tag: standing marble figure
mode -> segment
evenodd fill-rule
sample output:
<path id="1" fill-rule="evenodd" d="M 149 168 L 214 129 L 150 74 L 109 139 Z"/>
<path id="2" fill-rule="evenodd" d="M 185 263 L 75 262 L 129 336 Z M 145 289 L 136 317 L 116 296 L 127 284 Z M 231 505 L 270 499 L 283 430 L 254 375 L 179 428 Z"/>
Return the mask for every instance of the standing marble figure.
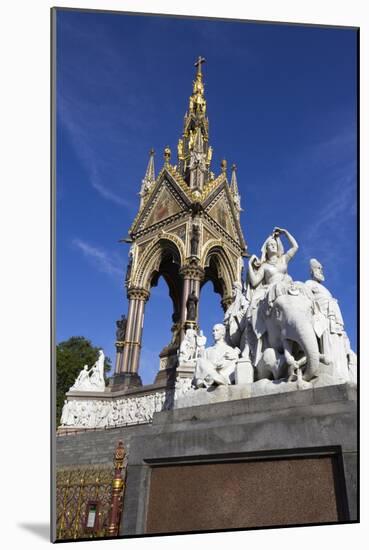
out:
<path id="1" fill-rule="evenodd" d="M 337 301 L 332 295 L 330 291 L 322 284 L 325 280 L 323 270 L 323 266 L 314 258 L 310 260 L 311 278 L 305 284 L 311 291 L 313 295 L 315 304 L 314 327 L 316 334 L 319 339 L 325 363 L 333 365 L 335 370 L 335 376 L 342 381 L 347 381 L 352 377 L 349 375 L 348 358 L 350 354 L 350 344 L 344 329 L 344 324 L 341 312 Z"/>

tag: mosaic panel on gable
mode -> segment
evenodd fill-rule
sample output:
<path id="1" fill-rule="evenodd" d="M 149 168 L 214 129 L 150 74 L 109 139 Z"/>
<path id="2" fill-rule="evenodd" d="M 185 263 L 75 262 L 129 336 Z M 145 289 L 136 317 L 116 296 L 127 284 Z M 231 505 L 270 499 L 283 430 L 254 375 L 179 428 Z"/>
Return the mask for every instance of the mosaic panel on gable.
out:
<path id="1" fill-rule="evenodd" d="M 170 229 L 170 233 L 177 235 L 185 244 L 186 240 L 186 224 L 183 224 L 183 225 Z"/>
<path id="2" fill-rule="evenodd" d="M 165 184 L 162 189 L 154 200 L 155 204 L 148 218 L 141 229 L 148 227 L 157 223 L 183 210 L 177 201 L 168 189 Z"/>
<path id="3" fill-rule="evenodd" d="M 238 241 L 238 238 L 232 222 L 232 213 L 230 208 L 226 197 L 224 192 L 222 192 L 219 197 L 215 205 L 210 209 L 208 213 L 232 238 Z"/>

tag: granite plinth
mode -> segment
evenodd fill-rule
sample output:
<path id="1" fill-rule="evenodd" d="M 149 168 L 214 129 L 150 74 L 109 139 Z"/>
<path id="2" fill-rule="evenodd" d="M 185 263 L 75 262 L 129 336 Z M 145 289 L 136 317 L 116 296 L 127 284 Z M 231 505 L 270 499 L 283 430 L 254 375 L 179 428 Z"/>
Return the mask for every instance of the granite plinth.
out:
<path id="1" fill-rule="evenodd" d="M 143 437 L 136 431 L 130 442 L 129 475 L 121 528 L 121 534 L 142 534 L 156 531 L 151 518 L 157 513 L 148 507 L 150 502 L 155 505 L 155 495 L 150 493 L 150 485 L 154 469 L 160 467 L 204 464 L 209 463 L 222 465 L 231 461 L 268 460 L 268 476 L 273 472 L 273 459 L 285 460 L 286 468 L 292 468 L 288 460 L 313 460 L 315 469 L 322 477 L 320 482 L 330 488 L 331 500 L 324 505 L 321 512 L 309 516 L 313 522 L 338 521 L 357 521 L 356 475 L 357 438 L 356 429 L 356 386 L 352 384 L 339 385 L 246 398 L 235 398 L 230 400 L 180 408 L 155 414 L 152 425 Z M 244 493 L 235 491 L 235 484 L 229 494 L 222 493 L 224 500 L 228 500 L 229 506 L 238 509 L 253 504 L 244 500 Z M 285 493 L 278 492 L 278 482 L 270 485 L 270 500 L 282 507 Z M 254 522 L 251 518 L 247 526 L 270 526 L 279 522 L 278 518 L 268 520 L 265 515 Z M 177 519 L 173 517 L 173 527 L 171 531 L 170 518 L 166 524 L 160 523 L 159 528 L 166 525 L 170 532 L 180 532 L 188 523 L 184 522 L 175 526 Z M 302 510 L 301 516 L 294 514 L 286 524 L 303 524 L 306 516 Z M 188 491 L 194 495 L 195 488 L 181 484 L 184 500 Z M 303 484 L 305 501 L 309 503 L 309 485 Z M 326 471 L 322 461 L 325 456 L 329 458 Z M 294 504 L 299 511 L 300 501 L 294 497 Z M 341 510 L 335 520 L 335 505 Z M 287 494 L 296 495 L 292 486 Z M 214 528 L 203 522 L 203 529 Z M 245 391 L 234 387 L 230 391 Z M 229 391 L 226 387 L 220 391 Z"/>
<path id="2" fill-rule="evenodd" d="M 134 388 L 142 386 L 142 381 L 140 377 L 137 373 L 130 373 L 122 373 L 114 374 L 112 378 L 110 378 L 109 383 L 109 387 L 112 392 L 119 391 L 129 388 Z"/>

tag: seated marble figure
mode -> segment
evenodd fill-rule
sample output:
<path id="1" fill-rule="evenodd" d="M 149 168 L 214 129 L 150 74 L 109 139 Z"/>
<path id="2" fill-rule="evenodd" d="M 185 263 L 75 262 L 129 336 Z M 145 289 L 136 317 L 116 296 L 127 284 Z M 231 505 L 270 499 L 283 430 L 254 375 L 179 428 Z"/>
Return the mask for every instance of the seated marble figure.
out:
<path id="1" fill-rule="evenodd" d="M 237 361 L 240 351 L 238 348 L 233 348 L 225 342 L 226 327 L 222 324 L 216 324 L 213 328 L 214 345 L 201 351 L 201 355 L 197 358 L 193 384 L 196 388 L 207 387 L 214 385 L 227 385 L 234 382 L 234 373 Z"/>

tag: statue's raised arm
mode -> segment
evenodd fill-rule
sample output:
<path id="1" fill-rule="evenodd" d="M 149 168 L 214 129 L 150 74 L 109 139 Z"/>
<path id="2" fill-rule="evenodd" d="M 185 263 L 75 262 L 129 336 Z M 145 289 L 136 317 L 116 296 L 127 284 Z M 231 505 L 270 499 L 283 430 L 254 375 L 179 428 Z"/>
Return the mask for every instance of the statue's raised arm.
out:
<path id="1" fill-rule="evenodd" d="M 287 278 L 287 266 L 289 261 L 296 253 L 298 249 L 298 244 L 294 237 L 285 229 L 275 227 L 271 235 L 267 238 L 262 247 L 260 261 L 254 254 L 250 257 L 248 270 L 249 280 L 252 288 L 257 288 L 260 284 L 269 285 L 282 281 Z M 281 238 L 282 234 L 286 237 L 291 246 L 285 254 Z"/>
<path id="2" fill-rule="evenodd" d="M 298 250 L 299 247 L 297 242 L 295 238 L 285 229 L 279 228 L 280 227 L 275 227 L 272 236 L 274 236 L 277 240 L 280 236 L 281 235 L 285 235 L 289 242 L 291 246 L 291 247 L 284 255 L 286 259 L 287 262 L 295 255 Z"/>

